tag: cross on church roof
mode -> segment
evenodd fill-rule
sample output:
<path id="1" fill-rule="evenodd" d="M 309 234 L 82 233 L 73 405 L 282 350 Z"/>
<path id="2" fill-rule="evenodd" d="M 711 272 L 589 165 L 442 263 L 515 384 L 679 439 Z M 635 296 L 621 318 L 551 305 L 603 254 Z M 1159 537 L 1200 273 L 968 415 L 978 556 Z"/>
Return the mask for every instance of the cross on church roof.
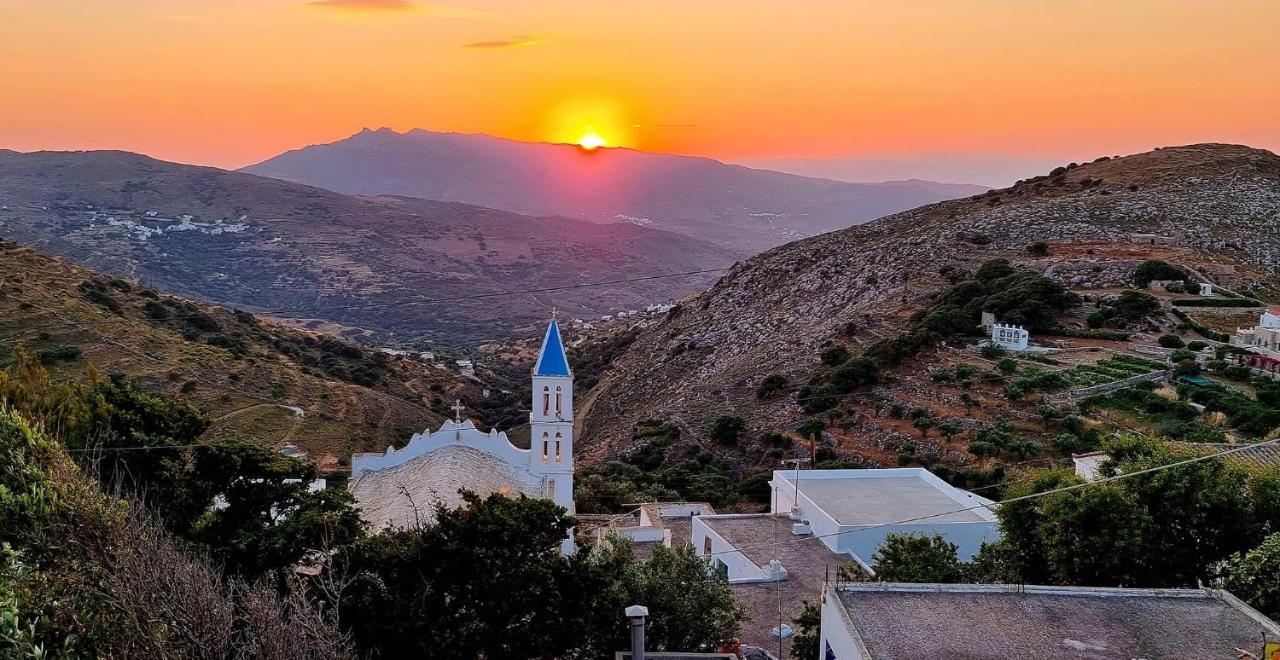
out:
<path id="1" fill-rule="evenodd" d="M 551 318 L 554 320 L 558 318 L 558 308 L 554 306 L 553 305 L 551 312 Z"/>
<path id="2" fill-rule="evenodd" d="M 455 399 L 455 403 L 452 407 L 455 413 L 455 422 L 460 423 L 461 421 L 461 413 L 464 408 L 459 399 Z"/>

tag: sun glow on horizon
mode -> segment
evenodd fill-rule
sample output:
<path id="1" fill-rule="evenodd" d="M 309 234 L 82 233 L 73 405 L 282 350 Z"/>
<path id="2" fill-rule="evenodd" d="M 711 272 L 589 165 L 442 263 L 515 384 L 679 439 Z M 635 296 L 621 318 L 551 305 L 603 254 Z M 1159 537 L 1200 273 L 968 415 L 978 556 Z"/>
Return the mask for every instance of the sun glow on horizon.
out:
<path id="1" fill-rule="evenodd" d="M 586 132 L 579 138 L 577 143 L 583 150 L 592 151 L 598 148 L 609 146 L 607 140 L 596 132 L 593 128 L 588 128 Z"/>

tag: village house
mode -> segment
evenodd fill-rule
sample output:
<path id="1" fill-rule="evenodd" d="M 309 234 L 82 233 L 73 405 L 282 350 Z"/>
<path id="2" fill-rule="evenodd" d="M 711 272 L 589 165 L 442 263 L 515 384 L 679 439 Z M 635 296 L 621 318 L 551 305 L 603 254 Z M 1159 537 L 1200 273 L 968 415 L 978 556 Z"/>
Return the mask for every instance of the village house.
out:
<path id="1" fill-rule="evenodd" d="M 533 398 L 530 415 L 531 449 L 521 449 L 512 444 L 505 433 L 494 429 L 482 433 L 471 419 L 463 419 L 461 403 L 454 404 L 454 419 L 445 421 L 439 429 L 415 434 L 403 448 L 388 447 L 385 452 L 353 454 L 349 487 L 366 521 L 374 528 L 411 527 L 429 523 L 437 503 L 451 509 L 463 504 L 459 492 L 463 489 L 485 496 L 495 493 L 548 498 L 574 514 L 573 489 L 573 375 L 568 364 L 557 323 L 553 319 L 548 326 L 532 375 Z M 562 544 L 566 553 L 573 550 L 572 534 Z"/>
<path id="2" fill-rule="evenodd" d="M 1243 357 L 1242 363 L 1255 371 L 1274 376 L 1280 375 L 1280 306 L 1273 305 L 1261 314 L 1257 325 L 1251 328 L 1239 328 L 1229 341 L 1231 345 L 1247 349 L 1255 354 Z"/>
<path id="3" fill-rule="evenodd" d="M 1267 643 L 1280 642 L 1280 626 L 1227 592 L 1208 589 L 1125 589 L 1117 588 L 950 584 L 845 583 L 828 585 L 823 591 L 819 657 L 823 660 L 867 660 L 877 658 L 1263 658 Z"/>
<path id="4" fill-rule="evenodd" d="M 855 564 L 872 576 L 871 563 L 875 552 L 889 533 L 938 533 L 957 545 L 959 558 L 969 560 L 984 541 L 997 539 L 997 519 L 988 507 L 995 503 L 949 485 L 922 467 L 887 469 L 814 470 L 798 471 L 773 471 L 770 513 L 700 515 L 692 518 L 691 535 L 695 550 L 710 561 L 713 568 L 725 575 L 739 598 L 748 608 L 743 642 L 769 648 L 786 629 L 777 630 L 779 609 L 786 623 L 801 611 L 805 600 L 814 601 L 826 581 L 839 575 L 842 565 Z"/>

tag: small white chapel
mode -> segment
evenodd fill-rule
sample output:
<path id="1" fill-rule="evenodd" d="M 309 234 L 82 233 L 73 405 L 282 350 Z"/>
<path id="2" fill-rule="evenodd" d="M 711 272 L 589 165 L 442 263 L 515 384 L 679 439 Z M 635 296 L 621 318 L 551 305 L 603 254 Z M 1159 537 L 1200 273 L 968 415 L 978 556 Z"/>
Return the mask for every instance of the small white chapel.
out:
<path id="1" fill-rule="evenodd" d="M 438 430 L 415 434 L 402 449 L 388 448 L 384 453 L 360 453 L 352 456 L 352 472 L 349 486 L 364 517 L 375 530 L 391 527 L 409 528 L 430 523 L 438 502 L 450 509 L 463 504 L 458 490 L 468 490 L 484 496 L 494 493 L 548 498 L 573 513 L 573 376 L 567 360 L 557 322 L 553 319 L 548 325 L 532 374 L 533 399 L 530 413 L 531 449 L 516 448 L 504 433 L 492 428 L 488 433 L 479 431 L 471 420 L 463 418 L 460 402 L 454 405 L 455 419 L 445 421 Z M 565 539 L 564 551 L 573 551 L 572 537 Z"/>

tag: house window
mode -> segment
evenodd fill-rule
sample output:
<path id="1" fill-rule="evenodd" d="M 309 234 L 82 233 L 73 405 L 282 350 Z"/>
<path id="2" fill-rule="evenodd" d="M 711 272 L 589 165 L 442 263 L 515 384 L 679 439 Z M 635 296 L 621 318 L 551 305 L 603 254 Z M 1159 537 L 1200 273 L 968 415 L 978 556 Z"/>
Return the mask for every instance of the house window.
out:
<path id="1" fill-rule="evenodd" d="M 709 556 L 712 552 L 712 539 L 708 536 L 704 537 L 704 541 L 703 554 Z"/>
<path id="2" fill-rule="evenodd" d="M 549 437 L 547 433 L 542 433 L 541 450 L 541 461 L 544 465 L 548 463 L 549 441 Z"/>

